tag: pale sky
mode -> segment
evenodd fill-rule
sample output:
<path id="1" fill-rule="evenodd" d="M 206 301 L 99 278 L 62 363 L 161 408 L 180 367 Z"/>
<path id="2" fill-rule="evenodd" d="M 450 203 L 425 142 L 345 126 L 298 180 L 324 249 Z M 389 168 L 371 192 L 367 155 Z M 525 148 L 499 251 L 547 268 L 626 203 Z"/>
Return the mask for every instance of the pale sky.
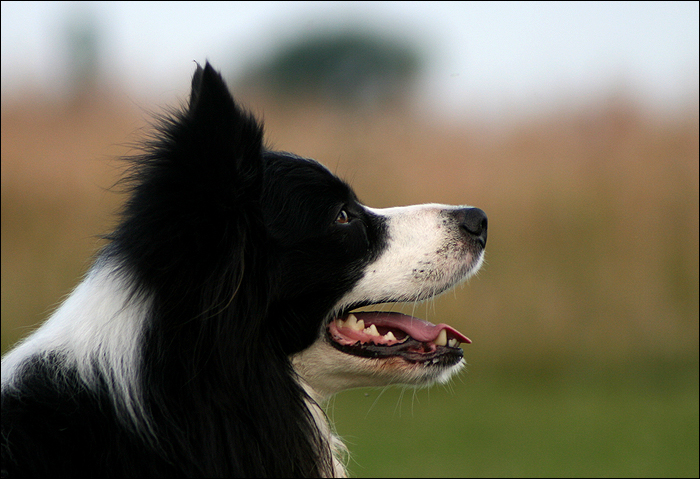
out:
<path id="1" fill-rule="evenodd" d="M 599 95 L 624 90 L 655 108 L 673 107 L 694 97 L 698 90 L 699 51 L 698 2 L 601 2 L 589 3 L 567 2 L 504 3 L 300 2 L 127 2 L 1 2 L 2 96 L 32 84 L 48 95 L 60 95 L 68 75 L 64 69 L 66 23 L 82 15 L 91 15 L 101 30 L 105 74 L 111 82 L 135 97 L 166 99 L 186 93 L 194 62 L 209 59 L 216 67 L 233 76 L 305 32 L 356 27 L 410 40 L 429 54 L 430 63 L 421 80 L 420 98 L 439 112 L 457 114 L 480 112 L 496 115 L 513 110 L 527 110 L 566 101 L 577 104 Z"/>

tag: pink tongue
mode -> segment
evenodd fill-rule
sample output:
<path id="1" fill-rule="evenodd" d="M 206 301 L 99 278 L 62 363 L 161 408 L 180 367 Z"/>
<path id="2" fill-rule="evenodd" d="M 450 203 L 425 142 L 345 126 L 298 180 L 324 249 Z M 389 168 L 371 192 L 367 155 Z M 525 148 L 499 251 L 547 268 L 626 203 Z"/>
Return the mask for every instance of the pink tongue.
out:
<path id="1" fill-rule="evenodd" d="M 365 324 L 373 324 L 378 327 L 385 327 L 391 329 L 397 329 L 403 331 L 416 340 L 423 342 L 435 341 L 442 329 L 447 330 L 448 338 L 455 338 L 461 343 L 471 343 L 471 340 L 449 325 L 442 323 L 437 325 L 421 319 L 399 313 L 391 312 L 358 312 L 353 314 L 357 317 L 357 320 L 364 320 Z"/>

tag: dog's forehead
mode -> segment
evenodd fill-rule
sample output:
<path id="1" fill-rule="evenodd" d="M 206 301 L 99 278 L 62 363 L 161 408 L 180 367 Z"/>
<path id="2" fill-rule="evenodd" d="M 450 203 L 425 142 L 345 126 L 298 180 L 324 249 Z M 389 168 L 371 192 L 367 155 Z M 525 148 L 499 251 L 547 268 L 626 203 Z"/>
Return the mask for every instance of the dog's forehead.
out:
<path id="1" fill-rule="evenodd" d="M 292 153 L 281 151 L 265 151 L 263 154 L 263 159 L 269 163 L 273 163 L 277 165 L 287 167 L 284 169 L 306 169 L 315 170 L 331 176 L 335 176 L 325 165 L 313 159 L 300 156 Z"/>
<path id="2" fill-rule="evenodd" d="M 334 196 L 338 195 L 354 197 L 354 193 L 349 185 L 337 176 L 323 164 L 313 159 L 302 157 L 292 153 L 275 151 L 265 151 L 262 156 L 265 167 L 265 172 L 269 182 L 279 186 L 283 185 L 294 188 L 294 185 L 305 190 L 313 190 L 320 194 L 325 191 L 329 193 L 329 189 L 335 192 Z"/>

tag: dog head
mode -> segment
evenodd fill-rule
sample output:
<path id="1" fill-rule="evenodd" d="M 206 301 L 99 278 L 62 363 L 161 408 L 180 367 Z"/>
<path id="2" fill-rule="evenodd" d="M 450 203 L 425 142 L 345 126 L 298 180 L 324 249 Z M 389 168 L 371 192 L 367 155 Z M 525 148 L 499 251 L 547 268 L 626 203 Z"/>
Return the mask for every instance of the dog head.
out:
<path id="1" fill-rule="evenodd" d="M 487 234 L 487 217 L 479 208 L 433 204 L 383 209 L 370 208 L 362 204 L 350 186 L 314 160 L 264 148 L 261 123 L 236 105 L 220 75 L 208 64 L 194 74 L 189 108 L 166 128 L 165 140 L 157 145 L 157 153 L 138 163 L 140 181 L 127 208 L 126 220 L 113 236 L 145 284 L 157 288 L 168 311 L 177 312 L 186 328 L 192 323 L 186 318 L 220 316 L 219 328 L 226 324 L 227 344 L 244 344 L 247 358 L 252 347 L 259 354 L 292 356 L 297 372 L 315 390 L 327 395 L 346 387 L 394 383 L 424 384 L 447 379 L 462 364 L 462 351 L 457 344 L 470 341 L 454 328 L 398 314 L 349 314 L 355 309 L 379 303 L 423 301 L 447 291 L 477 271 L 482 264 Z M 190 311 L 204 300 L 212 307 Z M 148 231 L 156 231 L 159 237 L 149 240 Z M 231 353 L 239 354 L 239 345 Z"/>

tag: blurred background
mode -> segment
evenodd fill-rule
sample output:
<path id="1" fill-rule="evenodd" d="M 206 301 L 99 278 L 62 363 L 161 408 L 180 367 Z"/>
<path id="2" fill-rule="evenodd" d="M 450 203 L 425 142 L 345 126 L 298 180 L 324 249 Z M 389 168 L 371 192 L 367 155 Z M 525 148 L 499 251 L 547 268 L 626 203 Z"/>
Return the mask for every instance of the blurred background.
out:
<path id="1" fill-rule="evenodd" d="M 698 2 L 622 3 L 305 3 L 94 3 L 2 2 L 2 231 L 2 352 L 41 323 L 78 282 L 111 226 L 123 197 L 111 189 L 123 168 L 117 157 L 136 152 L 133 145 L 147 133 L 150 114 L 185 101 L 196 62 L 210 61 L 226 76 L 237 98 L 265 121 L 269 145 L 318 159 L 353 184 L 363 202 L 376 207 L 431 202 L 478 205 L 488 213 L 490 230 L 485 267 L 468 285 L 418 308 L 417 316 L 452 324 L 474 341 L 465 347 L 466 371 L 447 387 L 348 391 L 331 401 L 327 410 L 352 453 L 348 468 L 353 476 L 698 476 L 698 57 Z"/>

